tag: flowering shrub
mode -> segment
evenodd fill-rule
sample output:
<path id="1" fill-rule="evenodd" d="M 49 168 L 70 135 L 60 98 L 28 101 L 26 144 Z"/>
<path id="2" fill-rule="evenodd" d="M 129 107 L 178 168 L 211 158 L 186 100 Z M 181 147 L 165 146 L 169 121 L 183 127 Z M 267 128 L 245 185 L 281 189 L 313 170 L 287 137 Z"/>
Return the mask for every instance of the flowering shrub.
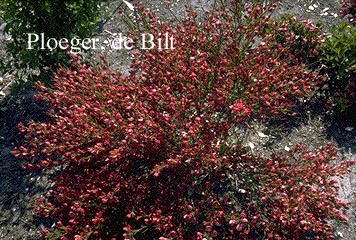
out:
<path id="1" fill-rule="evenodd" d="M 331 177 L 345 174 L 349 165 L 354 163 L 353 161 L 343 162 L 337 167 L 330 165 L 331 161 L 336 158 L 337 151 L 330 144 L 320 147 L 314 152 L 307 151 L 305 147 L 298 144 L 285 157 L 281 152 L 279 156 L 272 155 L 271 159 L 262 159 L 258 158 L 254 159 L 252 165 L 257 169 L 256 182 L 262 183 L 257 190 L 258 194 L 257 205 L 257 215 L 260 219 L 257 223 L 265 232 L 269 239 L 334 239 L 330 227 L 325 220 L 329 218 L 339 219 L 347 221 L 347 217 L 335 209 L 346 205 L 335 197 L 338 193 L 338 189 L 335 185 L 338 181 Z M 267 222 L 261 219 L 268 219 Z"/>
<path id="2" fill-rule="evenodd" d="M 340 14 L 343 19 L 346 15 L 347 16 L 349 21 L 353 24 L 356 25 L 356 20 L 355 22 L 356 14 L 356 1 L 354 0 L 340 0 L 341 7 L 340 10 Z"/>
<path id="3" fill-rule="evenodd" d="M 43 237 L 51 239 L 228 239 L 299 239 L 309 234 L 318 239 L 333 239 L 327 219 L 346 219 L 339 210 L 346 205 L 336 198 L 337 186 L 329 177 L 345 174 L 351 161 L 333 166 L 336 151 L 329 145 L 320 148 L 313 153 L 298 145 L 290 154 L 267 157 L 252 155 L 236 141 L 239 137 L 232 133 L 236 124 L 248 122 L 251 117 L 262 117 L 294 113 L 291 109 L 297 99 L 306 95 L 320 80 L 316 73 L 310 73 L 292 52 L 276 42 L 267 30 L 275 23 L 266 16 L 269 9 L 251 5 L 244 10 L 238 2 L 231 1 L 231 8 L 215 9 L 199 22 L 196 13 L 188 10 L 188 16 L 180 23 L 165 25 L 149 12 L 142 9 L 141 22 L 146 22 L 150 32 L 155 36 L 164 31 L 175 36 L 175 49 L 163 50 L 135 51 L 129 76 L 112 72 L 106 66 L 104 57 L 102 64 L 84 64 L 74 55 L 69 69 L 59 69 L 53 80 L 55 88 L 49 89 L 40 84 L 37 99 L 48 103 L 53 108 L 48 113 L 52 120 L 45 123 L 32 122 L 27 126 L 19 124 L 19 130 L 26 133 L 27 144 L 14 150 L 13 155 L 28 159 L 25 169 L 58 169 L 59 173 L 48 195 L 38 200 L 35 210 L 40 215 L 57 219 L 56 229 L 43 229 Z"/>
<path id="4" fill-rule="evenodd" d="M 321 31 L 318 26 L 314 25 L 311 20 L 304 20 L 300 21 L 295 17 L 288 15 L 282 15 L 281 20 L 277 22 L 278 31 L 273 34 L 273 35 L 277 42 L 281 44 L 285 47 L 289 49 L 299 60 L 306 63 L 311 67 L 317 67 L 312 65 L 317 62 L 317 58 L 319 54 L 318 47 L 322 41 L 322 36 Z"/>

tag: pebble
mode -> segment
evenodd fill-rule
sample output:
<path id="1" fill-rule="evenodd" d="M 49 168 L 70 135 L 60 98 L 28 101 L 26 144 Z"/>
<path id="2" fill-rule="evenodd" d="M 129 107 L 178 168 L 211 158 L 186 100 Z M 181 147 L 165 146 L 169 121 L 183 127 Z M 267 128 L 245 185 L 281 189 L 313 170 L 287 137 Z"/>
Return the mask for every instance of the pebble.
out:
<path id="1" fill-rule="evenodd" d="M 353 131 L 354 127 L 346 127 L 345 130 L 349 132 Z"/>
<path id="2" fill-rule="evenodd" d="M 336 13 L 331 13 L 331 15 L 333 15 L 336 19 L 338 16 L 338 14 Z"/>
<path id="3" fill-rule="evenodd" d="M 245 189 L 238 189 L 238 192 L 244 194 L 247 192 Z"/>
<path id="4" fill-rule="evenodd" d="M 7 23 L 3 23 L 1 24 L 0 25 L 0 33 L 3 33 L 4 28 L 5 28 Z"/>
<path id="5" fill-rule="evenodd" d="M 126 4 L 126 6 L 132 11 L 134 11 L 134 6 L 129 2 L 125 0 L 122 1 Z"/>
<path id="6" fill-rule="evenodd" d="M 268 136 L 261 132 L 257 132 L 259 137 L 263 138 L 268 137 Z"/>

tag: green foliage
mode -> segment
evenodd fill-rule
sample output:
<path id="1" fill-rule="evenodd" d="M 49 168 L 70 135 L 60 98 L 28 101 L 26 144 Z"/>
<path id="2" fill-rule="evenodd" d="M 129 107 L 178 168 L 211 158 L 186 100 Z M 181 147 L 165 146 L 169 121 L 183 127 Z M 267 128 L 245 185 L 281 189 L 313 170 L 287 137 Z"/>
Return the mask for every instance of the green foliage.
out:
<path id="1" fill-rule="evenodd" d="M 354 93 L 356 78 L 356 29 L 344 22 L 343 22 L 331 30 L 331 34 L 322 45 L 321 48 L 320 62 L 326 66 L 326 73 L 328 76 L 327 83 L 329 95 L 333 98 L 333 102 L 335 106 L 334 109 L 336 113 L 349 112 L 349 111 L 356 112 L 356 103 Z"/>
<path id="2" fill-rule="evenodd" d="M 62 38 L 72 39 L 73 37 L 84 38 L 92 36 L 97 27 L 103 4 L 106 0 L 91 0 L 87 1 L 79 0 L 67 0 L 63 1 L 57 0 L 42 0 L 36 1 L 21 0 L 17 1 L 3 0 L 0 3 L 2 9 L 0 17 L 7 23 L 4 29 L 4 33 L 11 35 L 12 41 L 7 42 L 6 50 L 13 59 L 7 64 L 2 66 L 3 71 L 26 68 L 33 69 L 38 69 L 42 72 L 40 77 L 50 79 L 51 73 L 60 65 L 64 65 L 68 62 L 68 58 L 63 50 L 57 48 L 52 51 L 47 50 L 27 49 L 28 33 L 35 33 L 37 34 L 44 33 L 45 41 L 50 38 L 54 38 L 58 40 Z"/>
<path id="3" fill-rule="evenodd" d="M 320 58 L 321 62 L 327 66 L 327 72 L 330 77 L 329 85 L 336 90 L 343 90 L 346 86 L 348 82 L 350 77 L 356 73 L 356 69 L 352 69 L 352 66 L 356 64 L 356 30 L 352 27 L 348 25 L 344 22 L 343 22 L 331 30 L 331 36 L 328 38 L 326 40 L 322 47 L 322 54 Z"/>

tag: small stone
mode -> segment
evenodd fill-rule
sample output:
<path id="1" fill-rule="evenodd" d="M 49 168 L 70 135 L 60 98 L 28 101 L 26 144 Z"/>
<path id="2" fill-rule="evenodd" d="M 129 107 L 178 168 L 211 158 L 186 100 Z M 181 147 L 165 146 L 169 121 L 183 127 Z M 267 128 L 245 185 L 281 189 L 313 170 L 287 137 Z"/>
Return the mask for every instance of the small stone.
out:
<path id="1" fill-rule="evenodd" d="M 244 194 L 247 192 L 245 189 L 238 189 L 238 192 Z"/>
<path id="2" fill-rule="evenodd" d="M 123 0 L 123 1 L 131 11 L 134 11 L 134 7 L 130 2 Z"/>
<path id="3" fill-rule="evenodd" d="M 290 151 L 290 148 L 287 146 L 285 146 L 284 150 L 288 152 Z"/>
<path id="4" fill-rule="evenodd" d="M 322 10 L 323 13 L 327 12 L 330 8 L 327 7 Z"/>
<path id="5" fill-rule="evenodd" d="M 311 5 L 307 8 L 312 11 L 315 9 L 314 6 Z"/>
<path id="6" fill-rule="evenodd" d="M 349 132 L 353 131 L 354 127 L 346 127 L 345 130 Z"/>
<path id="7" fill-rule="evenodd" d="M 261 132 L 257 132 L 259 137 L 263 138 L 268 137 L 268 136 Z"/>

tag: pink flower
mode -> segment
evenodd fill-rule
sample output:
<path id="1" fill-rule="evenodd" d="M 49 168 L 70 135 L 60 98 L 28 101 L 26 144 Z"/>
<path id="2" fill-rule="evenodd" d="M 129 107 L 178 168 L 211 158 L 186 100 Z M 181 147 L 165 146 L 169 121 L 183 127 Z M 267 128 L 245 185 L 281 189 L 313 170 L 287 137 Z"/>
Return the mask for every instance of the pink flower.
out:
<path id="1" fill-rule="evenodd" d="M 229 106 L 229 107 L 233 114 L 235 114 L 240 117 L 248 117 L 251 113 L 251 111 L 249 107 L 247 107 L 245 103 L 241 100 L 236 100 L 234 104 Z"/>

